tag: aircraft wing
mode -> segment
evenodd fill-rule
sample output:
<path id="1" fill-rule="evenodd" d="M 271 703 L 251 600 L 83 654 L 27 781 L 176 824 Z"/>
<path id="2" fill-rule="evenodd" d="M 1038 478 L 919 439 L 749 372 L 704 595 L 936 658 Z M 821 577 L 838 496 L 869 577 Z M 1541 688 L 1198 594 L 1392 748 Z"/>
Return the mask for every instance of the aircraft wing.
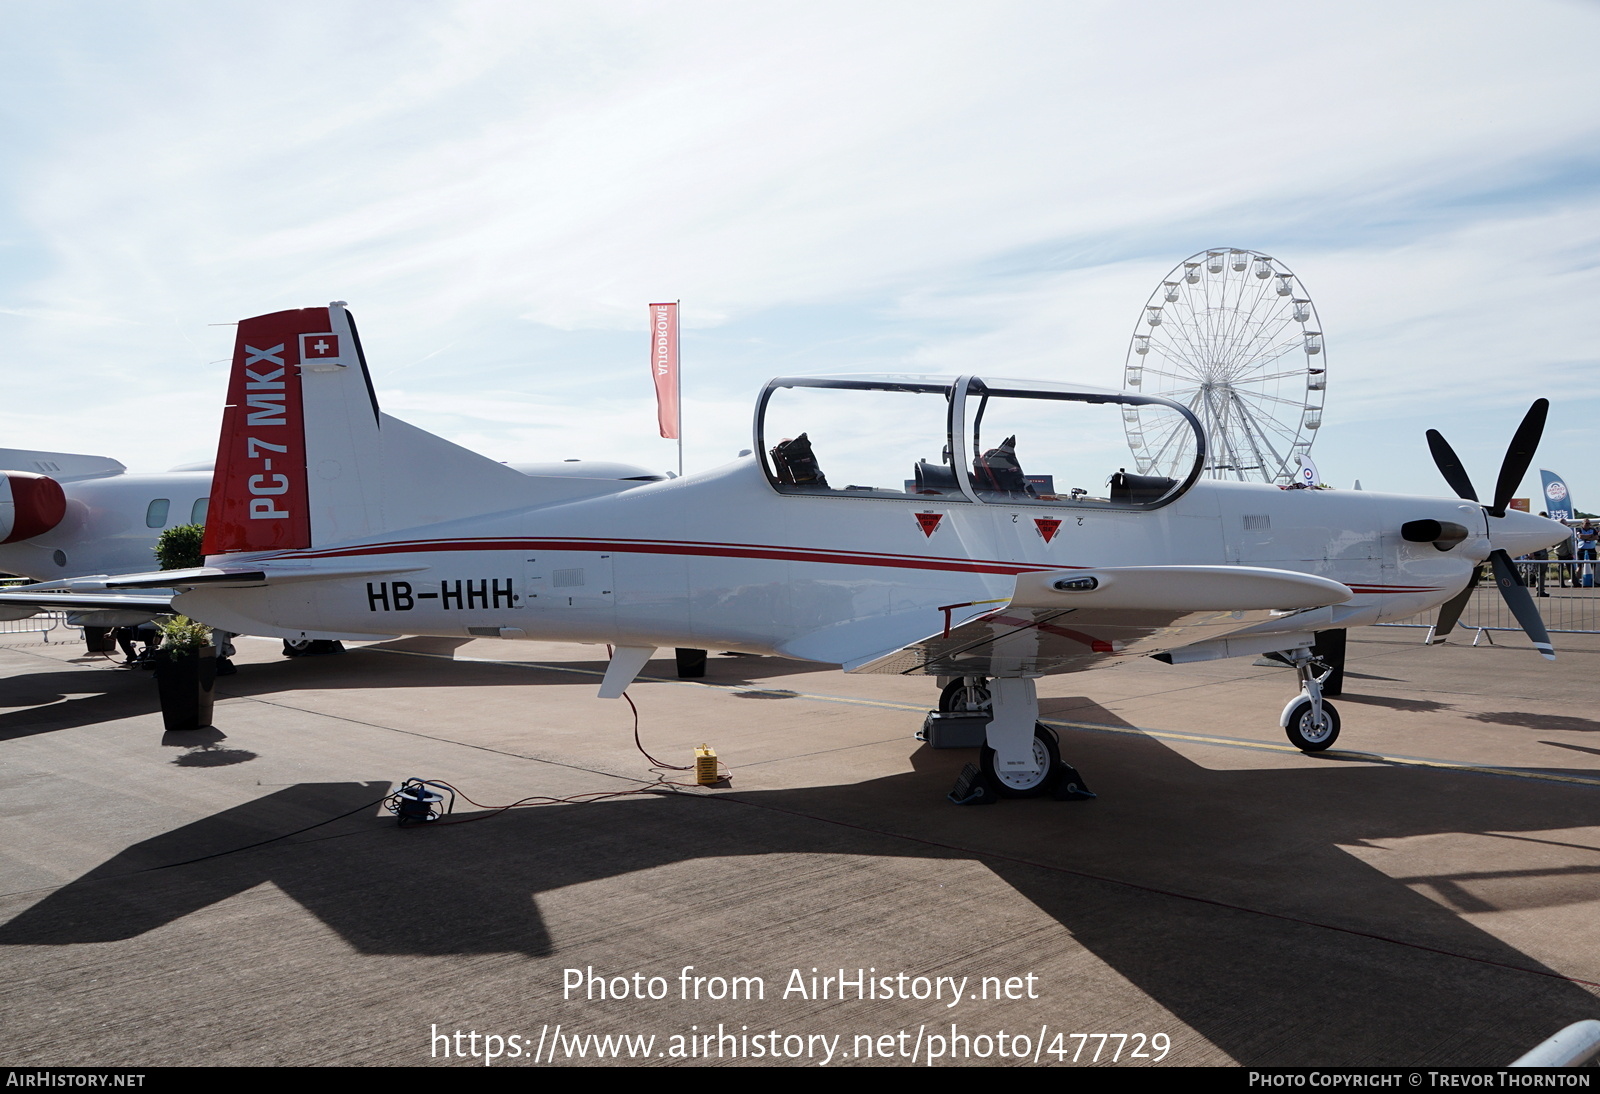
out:
<path id="1" fill-rule="evenodd" d="M 1350 588 L 1329 579 L 1283 570 L 1226 566 L 1156 566 L 1049 571 L 1019 574 L 1012 597 L 997 605 L 963 604 L 944 606 L 945 625 L 922 638 L 888 651 L 842 662 L 848 672 L 863 673 L 959 676 L 1047 675 L 1076 671 L 1106 663 L 1108 659 L 1156 654 L 1224 636 L 1275 619 L 1287 619 L 1302 610 L 1344 602 L 1352 596 Z"/>

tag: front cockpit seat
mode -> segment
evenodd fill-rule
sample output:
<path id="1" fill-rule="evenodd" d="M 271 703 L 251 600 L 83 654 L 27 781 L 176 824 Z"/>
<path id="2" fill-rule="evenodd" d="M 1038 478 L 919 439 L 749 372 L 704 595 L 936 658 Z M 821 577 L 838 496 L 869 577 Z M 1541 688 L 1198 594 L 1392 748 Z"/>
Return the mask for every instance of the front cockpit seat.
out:
<path id="1" fill-rule="evenodd" d="M 828 488 L 827 480 L 820 470 L 807 434 L 802 432 L 798 437 L 781 441 L 770 450 L 774 470 L 780 484 Z"/>

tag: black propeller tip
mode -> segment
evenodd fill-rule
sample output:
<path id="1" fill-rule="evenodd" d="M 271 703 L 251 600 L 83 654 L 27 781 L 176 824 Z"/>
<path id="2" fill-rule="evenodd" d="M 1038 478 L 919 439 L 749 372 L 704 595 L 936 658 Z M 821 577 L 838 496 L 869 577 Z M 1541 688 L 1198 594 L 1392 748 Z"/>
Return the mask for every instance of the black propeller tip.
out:
<path id="1" fill-rule="evenodd" d="M 1536 399 L 1514 434 L 1503 462 L 1496 486 L 1494 503 L 1489 509 L 1490 515 L 1503 517 L 1512 495 L 1530 467 L 1544 429 L 1550 404 L 1546 398 Z"/>

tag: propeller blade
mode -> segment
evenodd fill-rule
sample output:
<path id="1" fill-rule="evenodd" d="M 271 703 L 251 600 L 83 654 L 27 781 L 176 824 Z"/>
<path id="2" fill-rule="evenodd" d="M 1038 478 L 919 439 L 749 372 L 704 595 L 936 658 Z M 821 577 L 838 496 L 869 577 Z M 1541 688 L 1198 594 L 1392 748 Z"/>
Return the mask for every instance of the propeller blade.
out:
<path id="1" fill-rule="evenodd" d="M 1441 640 L 1453 630 L 1472 594 L 1484 573 L 1482 564 L 1474 568 L 1471 578 L 1467 584 L 1461 591 L 1440 607 L 1437 621 L 1429 638 L 1429 644 Z"/>
<path id="2" fill-rule="evenodd" d="M 1503 517 L 1512 495 L 1530 466 L 1543 431 L 1549 406 L 1548 400 L 1542 398 L 1535 401 L 1514 434 L 1503 461 L 1496 487 L 1493 506 L 1488 509 L 1492 516 Z"/>
<path id="3" fill-rule="evenodd" d="M 1505 600 L 1520 624 L 1542 656 L 1553 661 L 1555 656 L 1548 632 L 1531 595 L 1523 584 L 1514 564 L 1506 551 L 1497 549 L 1490 554 L 1497 584 Z"/>
<path id="4" fill-rule="evenodd" d="M 1475 502 L 1479 500 L 1470 480 L 1460 461 L 1449 444 L 1437 430 L 1429 429 L 1426 433 L 1427 441 L 1436 464 L 1446 481 L 1459 497 Z"/>

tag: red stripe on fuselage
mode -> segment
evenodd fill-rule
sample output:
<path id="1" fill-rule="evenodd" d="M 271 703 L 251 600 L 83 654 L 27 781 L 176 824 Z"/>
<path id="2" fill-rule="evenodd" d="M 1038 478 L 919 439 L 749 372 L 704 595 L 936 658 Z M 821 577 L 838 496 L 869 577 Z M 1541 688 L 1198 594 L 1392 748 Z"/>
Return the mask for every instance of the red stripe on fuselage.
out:
<path id="1" fill-rule="evenodd" d="M 386 554 L 512 550 L 525 551 L 545 550 L 658 554 L 761 559 L 851 565 L 1002 574 L 1010 576 L 1028 572 L 1085 568 L 1080 566 L 1023 564 L 992 560 L 958 559 L 743 544 L 591 539 L 484 539 L 474 540 L 415 541 L 371 544 L 299 553 L 296 558 L 328 558 Z"/>
<path id="2" fill-rule="evenodd" d="M 997 574 L 1011 576 L 1034 572 L 1094 568 L 1082 565 L 1032 564 L 992 560 L 947 558 L 867 552 L 852 552 L 812 548 L 714 542 L 553 538 L 487 538 L 388 542 L 297 552 L 289 558 L 315 559 L 432 552 L 515 551 L 547 550 L 680 555 L 708 557 L 761 559 L 892 568 Z M 1365 584 L 1348 586 L 1357 594 L 1426 593 L 1443 591 L 1432 586 L 1385 586 Z"/>

